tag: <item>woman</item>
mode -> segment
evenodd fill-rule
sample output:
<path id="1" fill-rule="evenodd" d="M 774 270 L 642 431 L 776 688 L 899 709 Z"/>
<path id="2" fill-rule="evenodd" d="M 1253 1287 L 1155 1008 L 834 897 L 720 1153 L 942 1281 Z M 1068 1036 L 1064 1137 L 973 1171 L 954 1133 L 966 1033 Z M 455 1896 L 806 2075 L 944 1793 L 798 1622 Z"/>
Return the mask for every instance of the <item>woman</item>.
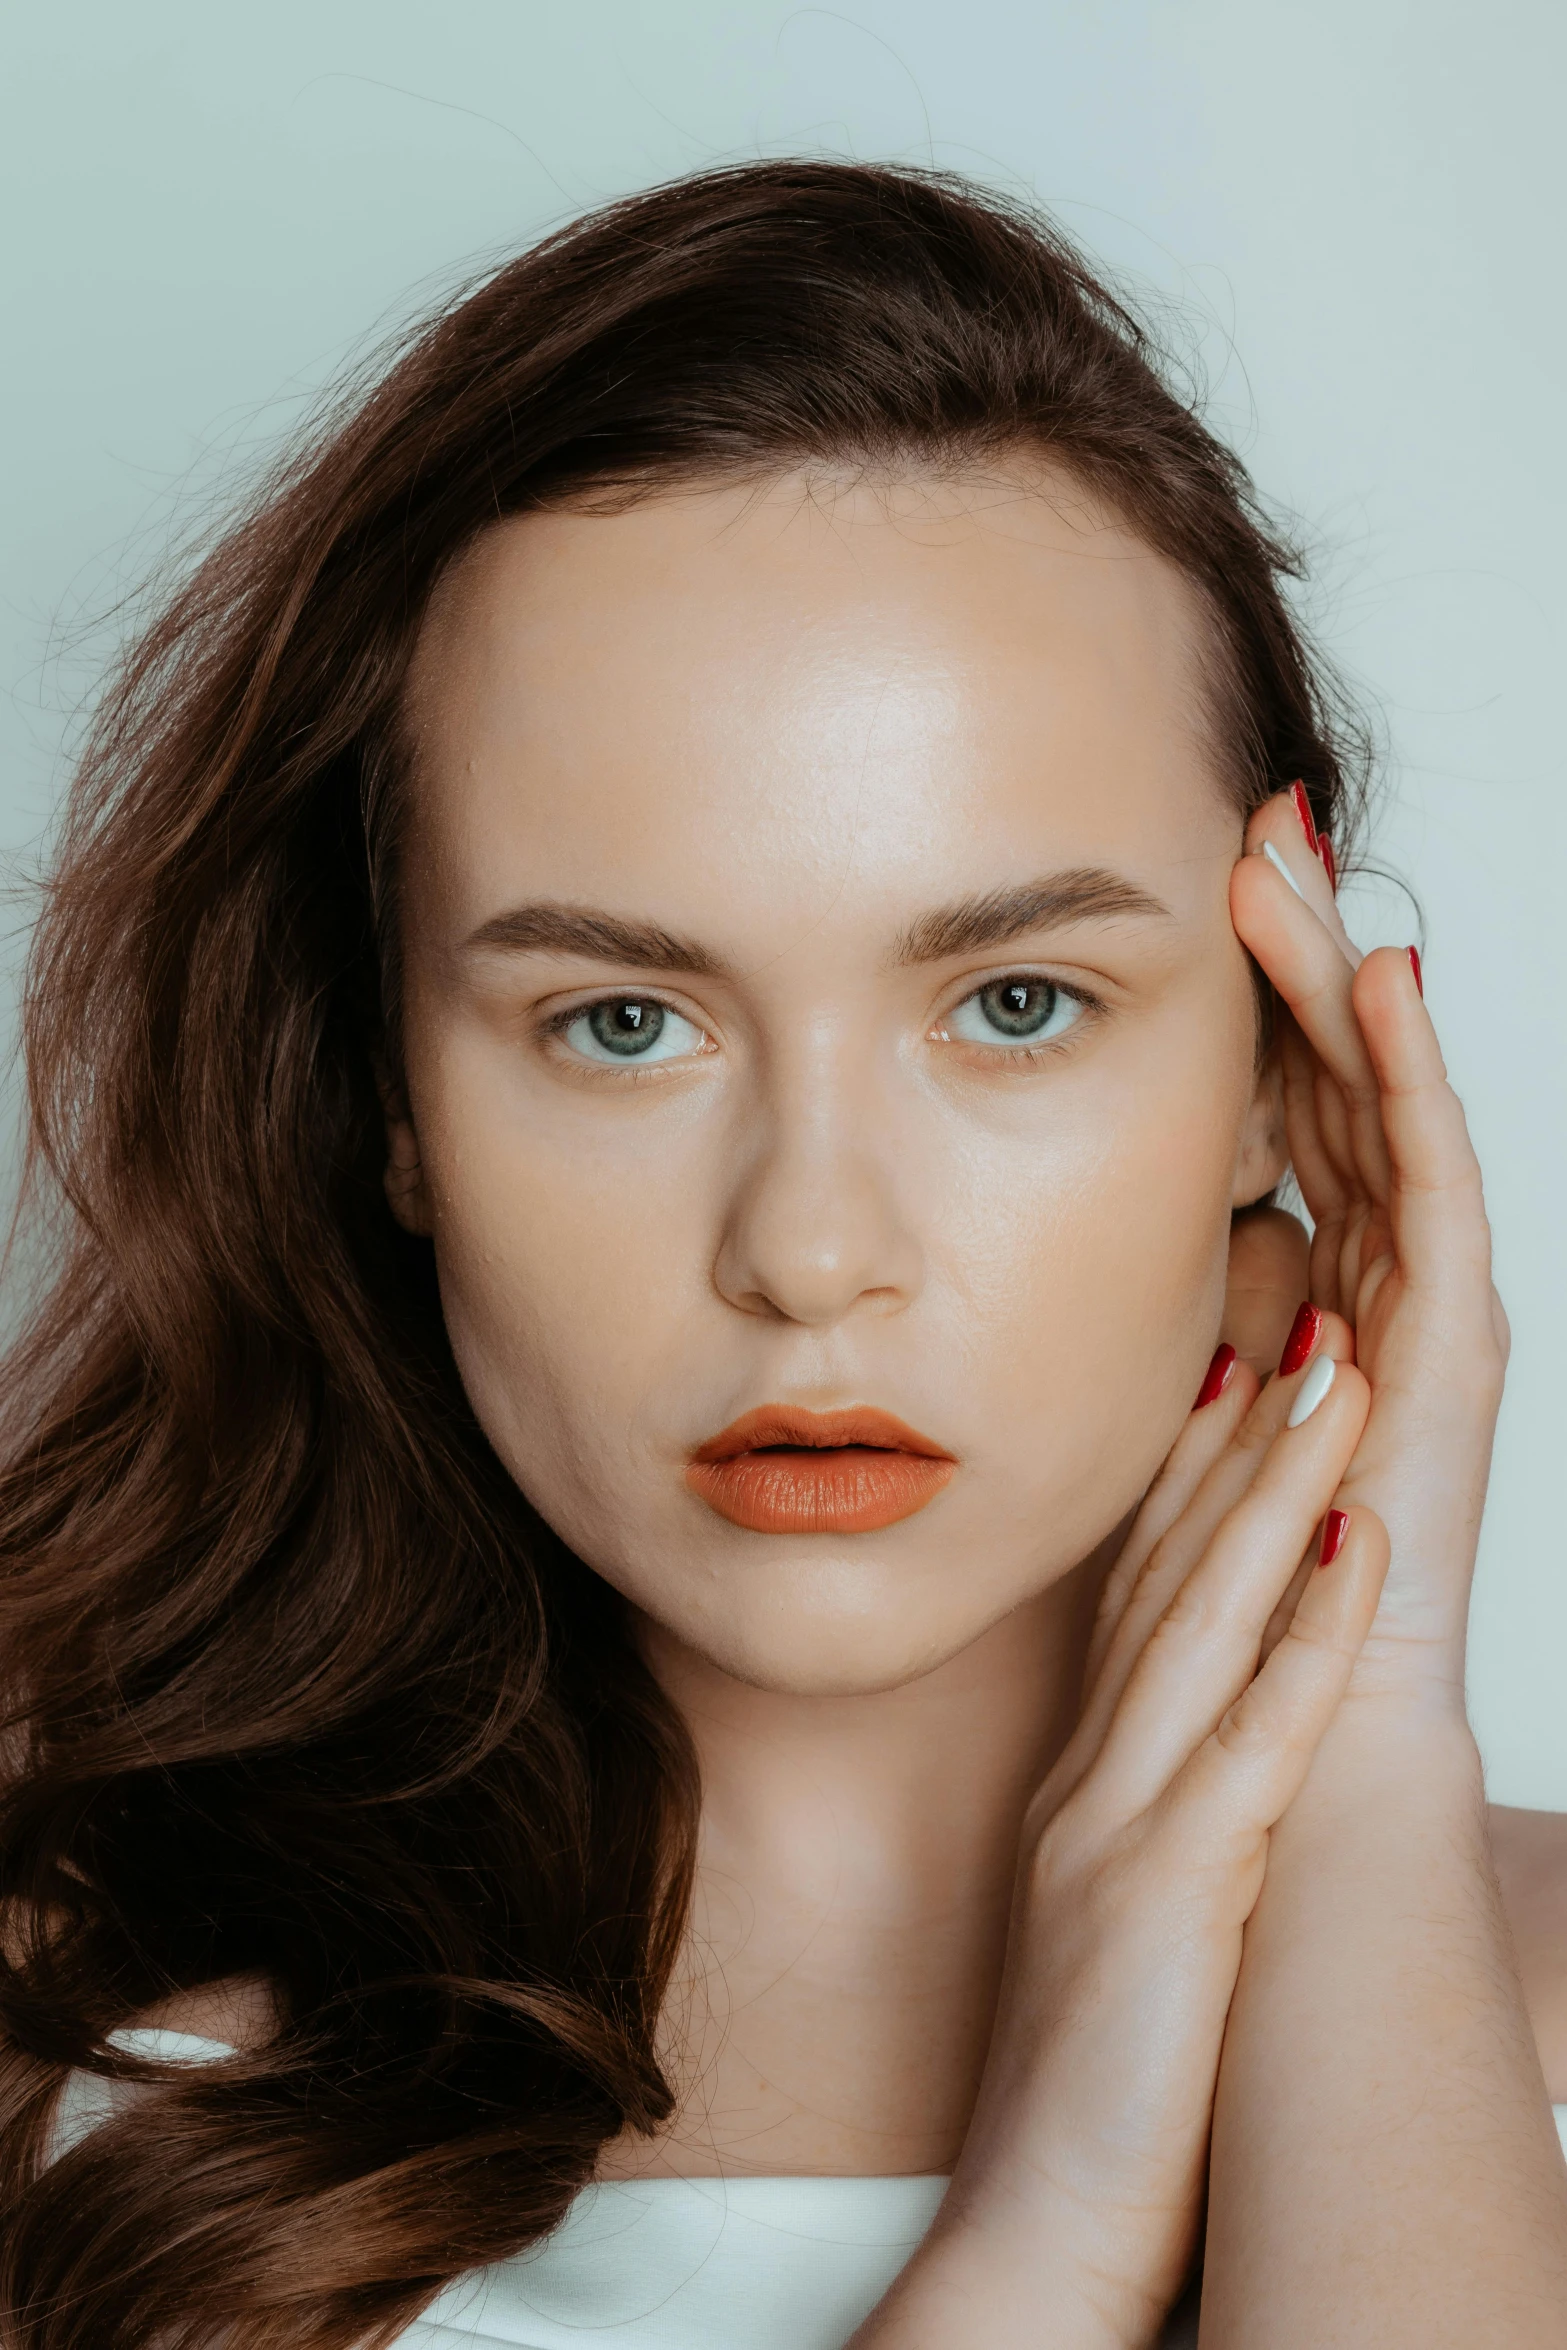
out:
<path id="1" fill-rule="evenodd" d="M 1567 2326 L 1567 2184 L 1490 1866 L 1461 1676 L 1465 1600 L 1505 1348 L 1475 1168 L 1408 956 L 1354 954 L 1334 910 L 1334 862 L 1359 818 L 1357 740 L 1279 593 L 1289 566 L 1233 461 L 1159 381 L 1139 331 L 1049 230 L 946 182 L 833 165 L 769 165 L 704 177 L 612 208 L 499 272 L 318 433 L 152 627 L 108 702 L 70 807 L 28 997 L 35 1134 L 63 1198 L 58 1261 L 9 1377 L 3 2306 L 27 2348 L 564 2340 L 1131 2344 L 1156 2338 L 1204 2240 L 1203 2343 L 1554 2342 Z M 1314 1220 L 1307 1299 L 1257 1370 L 1219 1337 L 1233 1222 L 1275 1286 L 1295 1229 L 1265 1205 L 1292 1165 Z M 765 2255 L 716 2306 L 683 2248 L 719 2182 Z"/>

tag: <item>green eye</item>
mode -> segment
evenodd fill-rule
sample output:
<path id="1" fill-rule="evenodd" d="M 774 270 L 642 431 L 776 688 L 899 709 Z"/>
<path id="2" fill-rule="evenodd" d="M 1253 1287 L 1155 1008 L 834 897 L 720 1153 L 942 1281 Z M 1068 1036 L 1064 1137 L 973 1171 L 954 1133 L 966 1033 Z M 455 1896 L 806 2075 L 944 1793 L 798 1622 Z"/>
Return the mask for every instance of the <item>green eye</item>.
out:
<path id="1" fill-rule="evenodd" d="M 692 1023 L 656 999 L 616 996 L 599 1000 L 575 1013 L 560 1032 L 565 1043 L 584 1059 L 602 1065 L 632 1061 L 663 1063 L 695 1051 L 700 1043 L 700 1033 Z"/>
<path id="2" fill-rule="evenodd" d="M 1082 1017 L 1082 1001 L 1038 975 L 1015 975 L 989 983 L 957 1006 L 947 1022 L 948 1035 L 993 1047 L 1036 1045 L 1064 1034 Z"/>

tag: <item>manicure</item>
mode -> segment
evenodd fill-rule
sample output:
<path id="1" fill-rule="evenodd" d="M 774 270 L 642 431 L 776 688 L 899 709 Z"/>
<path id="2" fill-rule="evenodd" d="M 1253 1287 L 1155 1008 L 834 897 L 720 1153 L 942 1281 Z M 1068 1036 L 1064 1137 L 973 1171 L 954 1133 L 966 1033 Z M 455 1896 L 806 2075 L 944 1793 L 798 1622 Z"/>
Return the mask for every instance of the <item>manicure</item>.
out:
<path id="1" fill-rule="evenodd" d="M 1322 1309 L 1305 1300 L 1297 1309 L 1279 1364 L 1279 1377 L 1289 1377 L 1303 1367 L 1310 1358 L 1320 1338 L 1324 1318 Z"/>
<path id="2" fill-rule="evenodd" d="M 1319 1567 L 1327 1567 L 1336 1559 L 1342 1549 L 1349 1525 L 1348 1512 L 1334 1507 L 1326 1513 L 1323 1523 L 1318 1562 Z"/>
<path id="3" fill-rule="evenodd" d="M 1319 852 L 1319 838 L 1312 816 L 1309 800 L 1302 782 L 1297 780 L 1289 788 L 1289 793 L 1300 821 L 1309 847 L 1314 855 Z"/>
<path id="4" fill-rule="evenodd" d="M 1214 1402 L 1223 1394 L 1231 1380 L 1237 1358 L 1236 1349 L 1228 1343 L 1221 1343 L 1215 1352 L 1205 1374 L 1192 1408 L 1194 1412 Z"/>
<path id="5" fill-rule="evenodd" d="M 1329 835 L 1325 831 L 1319 834 L 1319 853 L 1331 887 L 1336 895 L 1337 885 L 1336 860 Z"/>
<path id="6" fill-rule="evenodd" d="M 1324 1355 L 1314 1360 L 1303 1379 L 1287 1416 L 1287 1428 L 1296 1429 L 1309 1419 L 1331 1390 L 1336 1376 L 1337 1365 L 1332 1357 Z"/>
<path id="7" fill-rule="evenodd" d="M 1274 867 L 1297 897 L 1304 901 L 1305 893 L 1291 871 L 1287 862 L 1271 842 L 1263 842 L 1260 854 Z"/>
<path id="8" fill-rule="evenodd" d="M 1422 998 L 1424 994 L 1421 958 L 1416 947 L 1410 945 L 1406 950 L 1417 988 Z"/>

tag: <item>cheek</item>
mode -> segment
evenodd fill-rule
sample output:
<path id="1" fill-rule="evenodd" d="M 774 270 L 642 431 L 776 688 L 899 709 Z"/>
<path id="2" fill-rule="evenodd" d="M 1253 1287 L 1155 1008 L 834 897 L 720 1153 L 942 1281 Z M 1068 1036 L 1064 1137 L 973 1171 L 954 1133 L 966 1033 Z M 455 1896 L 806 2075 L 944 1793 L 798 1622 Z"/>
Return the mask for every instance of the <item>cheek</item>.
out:
<path id="1" fill-rule="evenodd" d="M 594 1518 L 607 1491 L 646 1476 L 655 1456 L 666 1452 L 670 1401 L 691 1387 L 693 1315 L 700 1316 L 709 1257 L 693 1185 L 658 1152 L 594 1151 L 577 1132 L 569 1145 L 497 1110 L 502 1088 L 443 1084 L 431 1109 L 421 1108 L 421 1142 L 434 1199 L 434 1240 L 444 1316 L 464 1388 L 490 1441 L 536 1507 L 562 1527 Z"/>
<path id="2" fill-rule="evenodd" d="M 989 1461 L 1025 1511 L 1064 1513 L 1073 1540 L 1091 1548 L 1140 1494 L 1184 1419 L 1215 1340 L 1222 1309 L 1236 1156 L 1249 1093 L 1230 1063 L 1204 1069 L 1153 1053 L 1132 1070 L 1098 1069 L 1056 1093 L 1049 1116 L 1026 1139 L 1013 1134 L 967 1152 L 938 1222 L 952 1319 L 947 1337 Z"/>

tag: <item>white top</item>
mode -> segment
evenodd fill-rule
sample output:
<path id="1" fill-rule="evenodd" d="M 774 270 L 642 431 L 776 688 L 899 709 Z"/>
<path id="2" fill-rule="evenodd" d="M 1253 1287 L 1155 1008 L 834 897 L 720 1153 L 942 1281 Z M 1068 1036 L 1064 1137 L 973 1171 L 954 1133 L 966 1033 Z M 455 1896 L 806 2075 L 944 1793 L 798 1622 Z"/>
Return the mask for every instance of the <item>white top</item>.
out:
<path id="1" fill-rule="evenodd" d="M 544 2243 L 448 2287 L 399 2339 L 395 2350 L 840 2350 L 889 2286 L 931 2224 L 947 2182 L 942 2177 L 663 2179 L 592 2184 L 576 2197 L 560 2227 Z M 127 2086 L 76 2074 L 62 2095 L 53 2148 L 62 2151 L 113 2111 Z M 220 2042 L 143 2027 L 110 2035 L 124 2052 L 166 2062 L 211 2062 L 232 2052 Z M 1567 2105 L 1554 2111 L 1567 2150 Z"/>
<path id="2" fill-rule="evenodd" d="M 782 2177 L 692 2181 L 666 2178 L 596 2184 L 578 2195 L 561 2227 L 540 2246 L 447 2289 L 400 2340 L 400 2350 L 515 2350 L 839 2350 L 907 2262 L 933 2218 L 947 2181 L 939 2177 L 838 2178 Z"/>

